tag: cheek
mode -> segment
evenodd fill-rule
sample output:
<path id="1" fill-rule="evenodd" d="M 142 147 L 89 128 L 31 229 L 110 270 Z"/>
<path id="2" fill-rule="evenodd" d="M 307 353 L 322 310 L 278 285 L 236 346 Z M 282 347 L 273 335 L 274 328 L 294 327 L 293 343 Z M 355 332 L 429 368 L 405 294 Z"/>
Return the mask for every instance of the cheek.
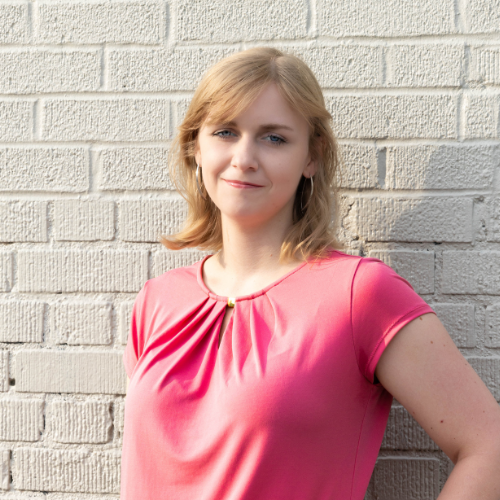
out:
<path id="1" fill-rule="evenodd" d="M 276 188 L 288 194 L 295 191 L 300 181 L 302 170 L 301 166 L 297 165 L 296 159 L 288 159 L 275 164 L 272 173 L 272 181 Z"/>
<path id="2" fill-rule="evenodd" d="M 203 175 L 203 179 L 206 184 L 211 186 L 216 182 L 216 178 L 224 169 L 227 164 L 227 159 L 224 154 L 224 152 L 215 148 L 207 148 L 204 152 L 202 149 L 201 160 L 201 164 Z"/>
<path id="3" fill-rule="evenodd" d="M 230 156 L 228 152 L 228 148 L 223 144 L 221 144 L 216 141 L 211 141 L 207 147 L 201 149 L 203 165 L 212 170 L 219 168 L 224 165 L 230 160 Z"/>

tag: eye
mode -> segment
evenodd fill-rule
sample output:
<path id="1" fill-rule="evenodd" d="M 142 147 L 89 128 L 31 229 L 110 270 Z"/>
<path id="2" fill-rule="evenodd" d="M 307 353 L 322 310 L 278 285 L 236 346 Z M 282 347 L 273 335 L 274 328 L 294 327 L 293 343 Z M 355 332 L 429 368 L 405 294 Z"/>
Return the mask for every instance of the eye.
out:
<path id="1" fill-rule="evenodd" d="M 232 133 L 230 130 L 221 130 L 216 132 L 212 135 L 217 136 L 223 139 L 229 138 Z"/>
<path id="2" fill-rule="evenodd" d="M 265 137 L 270 141 L 268 142 L 270 142 L 277 145 L 280 145 L 286 142 L 285 140 L 278 136 L 273 134 L 271 134 Z"/>

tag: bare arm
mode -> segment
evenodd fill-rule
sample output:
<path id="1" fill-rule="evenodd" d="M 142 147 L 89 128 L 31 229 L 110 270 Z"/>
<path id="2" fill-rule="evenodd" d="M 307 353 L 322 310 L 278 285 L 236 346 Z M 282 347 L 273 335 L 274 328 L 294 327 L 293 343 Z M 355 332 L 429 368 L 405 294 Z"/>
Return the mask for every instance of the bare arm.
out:
<path id="1" fill-rule="evenodd" d="M 457 348 L 443 325 L 434 314 L 425 314 L 406 325 L 392 340 L 386 348 L 377 364 L 376 375 L 381 383 L 409 412 L 453 462 L 455 466 L 438 498 L 442 500 L 456 500 L 476 498 L 483 500 L 499 500 L 500 493 L 500 407 L 485 385 Z"/>

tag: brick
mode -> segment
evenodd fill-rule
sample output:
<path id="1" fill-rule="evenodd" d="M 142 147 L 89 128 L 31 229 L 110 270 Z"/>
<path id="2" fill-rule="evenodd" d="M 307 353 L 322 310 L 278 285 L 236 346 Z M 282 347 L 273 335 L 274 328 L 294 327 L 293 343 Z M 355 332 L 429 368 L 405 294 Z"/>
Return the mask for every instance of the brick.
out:
<path id="1" fill-rule="evenodd" d="M 500 348 L 500 302 L 495 304 L 489 305 L 486 309 L 485 334 L 485 343 L 486 347 L 495 348 Z"/>
<path id="2" fill-rule="evenodd" d="M 482 358 L 478 357 L 468 357 L 467 360 L 483 381 L 496 400 L 500 402 L 500 358 L 494 357 L 486 357 Z"/>
<path id="3" fill-rule="evenodd" d="M 97 91 L 100 86 L 100 75 L 101 71 L 100 54 L 98 50 L 68 50 L 55 52 L 42 49 L 29 48 L 20 50 L 0 50 L 0 92 L 6 94 L 25 94 L 43 92 L 85 91 Z"/>
<path id="4" fill-rule="evenodd" d="M 388 53 L 388 61 L 387 82 L 388 86 L 405 87 L 460 87 L 464 68 L 464 45 L 438 44 L 422 44 L 416 45 L 398 44 L 390 46 Z"/>
<path id="5" fill-rule="evenodd" d="M 114 404 L 114 427 L 117 439 L 123 437 L 124 423 L 124 414 L 125 406 L 124 401 L 116 401 Z"/>
<path id="6" fill-rule="evenodd" d="M 493 236 L 491 227 L 490 213 L 492 198 L 483 196 L 476 196 L 474 199 L 473 218 L 474 238 L 474 243 L 482 242 Z"/>
<path id="7" fill-rule="evenodd" d="M 19 191 L 30 192 L 34 191 L 77 192 L 86 191 L 89 187 L 89 156 L 86 148 L 63 147 L 2 147 L 0 151 L 0 191 Z"/>
<path id="8" fill-rule="evenodd" d="M 340 144 L 340 152 L 343 164 L 339 168 L 339 186 L 346 188 L 368 188 L 379 187 L 378 152 L 376 147 L 371 145 L 357 144 Z"/>
<path id="9" fill-rule="evenodd" d="M 497 126 L 497 122 L 499 111 L 499 106 L 497 100 L 494 96 L 482 95 L 466 95 L 464 98 L 464 138 L 496 138 L 498 135 Z"/>
<path id="10" fill-rule="evenodd" d="M 163 49 L 130 49 L 109 51 L 109 89 L 116 91 L 162 91 L 195 90 L 204 73 L 215 63 L 231 54 L 237 51 L 232 48 L 217 48 L 213 47 L 201 48 L 182 47 L 171 50 Z"/>
<path id="11" fill-rule="evenodd" d="M 0 242 L 42 242 L 47 241 L 47 202 L 25 201 L 9 201 L 11 202 L 0 203 L 0 219 L 2 223 L 0 226 Z"/>
<path id="12" fill-rule="evenodd" d="M 472 199 L 466 198 L 433 197 L 419 198 L 385 198 L 371 197 L 355 199 L 351 209 L 343 224 L 354 234 L 367 241 L 391 241 L 422 242 L 429 241 L 468 242 L 472 241 Z"/>
<path id="13" fill-rule="evenodd" d="M 334 3 L 327 0 L 318 0 L 318 11 L 319 35 L 337 37 L 364 36 L 375 36 L 382 37 L 448 34 L 456 31 L 454 27 L 454 5 L 452 0 L 446 0 L 442 2 L 435 2 L 431 0 L 423 0 L 417 3 L 398 0 L 389 0 L 382 2 L 367 2 L 363 0 L 340 0 Z"/>
<path id="14" fill-rule="evenodd" d="M 390 412 L 384 437 L 382 442 L 381 449 L 386 450 L 439 450 L 439 448 L 424 430 L 407 411 L 403 406 L 392 407 Z"/>
<path id="15" fill-rule="evenodd" d="M 500 252 L 490 251 L 443 251 L 443 258 L 442 292 L 452 294 L 481 294 L 500 295 L 500 274 L 497 269 L 500 269 Z"/>
<path id="16" fill-rule="evenodd" d="M 52 304 L 50 308 L 50 337 L 53 342 L 57 344 L 82 345 L 106 345 L 110 344 L 112 339 L 111 328 L 111 319 L 112 307 L 110 303 L 104 302 L 86 303 L 88 302 L 68 302 L 64 303 Z"/>
<path id="17" fill-rule="evenodd" d="M 0 302 L 0 342 L 43 342 L 44 317 L 45 305 L 43 302 L 35 301 L 6 300 Z"/>
<path id="18" fill-rule="evenodd" d="M 476 346 L 475 315 L 475 309 L 473 304 L 433 304 L 432 307 L 452 338 L 457 347 L 462 348 L 472 348 Z"/>
<path id="19" fill-rule="evenodd" d="M 13 282 L 13 253 L 8 251 L 0 251 L 0 292 L 7 292 L 11 289 Z"/>
<path id="20" fill-rule="evenodd" d="M 112 422 L 109 403 L 96 401 L 77 402 L 62 400 L 55 400 L 48 405 L 47 410 L 47 415 L 48 431 L 55 442 L 66 443 L 104 443 L 108 442 L 112 426 Z"/>
<path id="21" fill-rule="evenodd" d="M 4 450 L 0 450 L 0 489 L 5 490 L 9 490 L 10 476 L 10 450 L 2 449 Z"/>
<path id="22" fill-rule="evenodd" d="M 339 185 L 346 188 L 363 188 L 378 187 L 378 176 L 377 153 L 377 148 L 371 145 L 355 144 L 341 144 L 340 151 L 343 162 L 339 169 L 340 176 Z"/>
<path id="23" fill-rule="evenodd" d="M 489 205 L 489 210 L 488 233 L 487 240 L 495 242 L 500 242 L 500 195 L 491 199 Z"/>
<path id="24" fill-rule="evenodd" d="M 120 201 L 120 239 L 127 241 L 135 241 L 158 242 L 159 238 L 162 234 L 170 234 L 179 231 L 186 216 L 187 212 L 187 206 L 184 200 L 136 200 L 132 201 Z"/>
<path id="25" fill-rule="evenodd" d="M 109 201 L 99 200 L 84 200 L 86 201 L 65 199 L 54 201 L 54 237 L 56 240 L 77 241 L 85 241 L 110 240 L 114 238 L 114 203 Z"/>
<path id="26" fill-rule="evenodd" d="M 190 97 L 186 98 L 180 99 L 172 101 L 172 112 L 173 118 L 174 128 L 178 127 L 182 122 L 187 112 L 191 99 Z"/>
<path id="27" fill-rule="evenodd" d="M 169 127 L 170 115 L 169 100 L 162 98 L 138 98 L 125 97 L 101 99 L 90 98 L 80 99 L 62 99 L 48 98 L 43 101 L 42 122 L 41 132 L 43 140 L 70 141 L 74 140 L 87 141 L 149 141 L 166 140 L 170 137 Z"/>
<path id="28" fill-rule="evenodd" d="M 122 1 L 118 0 L 111 3 L 102 1 L 92 2 L 54 2 L 50 1 L 40 2 L 38 16 L 39 42 L 53 44 L 69 43 L 84 44 L 121 43 L 156 44 L 163 40 L 166 22 L 160 2 L 142 0 L 136 1 Z"/>
<path id="29" fill-rule="evenodd" d="M 103 249 L 87 250 L 59 249 L 57 250 L 19 250 L 18 255 L 18 269 L 19 291 L 24 292 L 137 292 L 148 278 L 148 255 L 146 251 L 119 250 Z"/>
<path id="30" fill-rule="evenodd" d="M 9 351 L 5 350 L 0 350 L 0 392 L 7 392 L 9 389 Z"/>
<path id="31" fill-rule="evenodd" d="M 388 147 L 386 151 L 387 165 L 386 184 L 388 188 L 397 189 L 462 189 L 466 187 L 470 189 L 491 187 L 495 170 L 500 167 L 500 148 L 496 146 L 466 146 L 444 145 L 418 145 L 414 146 L 398 146 Z"/>
<path id="32" fill-rule="evenodd" d="M 230 8 L 221 0 L 215 0 L 209 3 L 202 0 L 179 0 L 177 10 L 177 36 L 180 41 L 232 42 L 256 40 L 294 39 L 307 37 L 307 25 L 308 9 L 304 0 L 291 0 L 284 2 L 277 0 L 237 0 L 231 3 Z"/>
<path id="33" fill-rule="evenodd" d="M 19 400 L 13 399 L 2 399 L 0 402 L 0 439 L 3 441 L 21 441 L 32 442 L 39 441 L 44 425 L 43 407 L 44 405 L 43 401 L 26 399 Z"/>
<path id="34" fill-rule="evenodd" d="M 0 6 L 0 44 L 21 44 L 29 42 L 30 25 L 28 9 L 29 2 L 23 2 L 3 2 Z"/>
<path id="35" fill-rule="evenodd" d="M 467 0 L 466 3 L 466 17 L 467 32 L 472 33 L 500 33 L 500 0 Z"/>
<path id="36" fill-rule="evenodd" d="M 99 184 L 99 189 L 107 191 L 173 190 L 174 186 L 170 179 L 168 169 L 168 161 L 169 147 L 129 147 L 100 150 L 98 158 L 98 164 L 100 173 Z"/>
<path id="37" fill-rule="evenodd" d="M 25 100 L 12 100 L 0 99 L 0 136 L 4 142 L 13 141 L 28 141 L 33 139 L 33 101 Z"/>
<path id="38" fill-rule="evenodd" d="M 122 345 L 126 345 L 130 328 L 132 312 L 134 301 L 127 301 L 120 304 L 119 309 L 120 336 L 120 340 Z"/>
<path id="39" fill-rule="evenodd" d="M 328 96 L 325 103 L 332 114 L 334 129 L 339 138 L 361 138 L 374 139 L 397 138 L 404 139 L 427 138 L 457 138 L 457 105 L 455 97 L 444 95 L 402 95 L 369 96 L 361 95 L 339 96 Z"/>
<path id="40" fill-rule="evenodd" d="M 385 500 L 427 500 L 437 498 L 440 491 L 439 476 L 440 464 L 439 460 L 428 458 L 378 457 L 373 474 L 373 486 L 375 494 L 375 498 L 382 498 Z"/>
<path id="41" fill-rule="evenodd" d="M 500 85 L 500 47 L 478 46 L 470 48 L 470 80 L 489 85 Z"/>
<path id="42" fill-rule="evenodd" d="M 434 252 L 421 251 L 391 250 L 370 250 L 369 256 L 381 260 L 394 269 L 397 273 L 410 282 L 415 291 L 420 294 L 429 294 L 434 292 Z"/>
<path id="43" fill-rule="evenodd" d="M 14 451 L 13 472 L 12 470 L 14 489 L 41 491 L 78 492 L 91 493 L 118 493 L 120 485 L 120 454 L 115 451 L 104 452 L 85 450 L 19 448 Z"/>
<path id="44" fill-rule="evenodd" d="M 383 85 L 382 74 L 383 54 L 380 47 L 370 45 L 352 44 L 346 44 L 303 46 L 277 46 L 280 50 L 294 54 L 306 62 L 315 75 L 322 88 L 358 88 L 375 87 Z"/>
<path id="45" fill-rule="evenodd" d="M 153 275 L 156 277 L 172 269 L 188 266 L 201 260 L 205 256 L 212 253 L 198 250 L 180 250 L 176 251 L 162 250 L 153 254 Z"/>
<path id="46" fill-rule="evenodd" d="M 36 350 L 24 350 L 15 352 L 15 369 L 16 391 L 25 392 L 70 393 L 99 394 L 125 394 L 126 377 L 123 367 L 122 353 L 109 351 L 102 352 L 96 351 L 67 351 L 38 349 Z"/>

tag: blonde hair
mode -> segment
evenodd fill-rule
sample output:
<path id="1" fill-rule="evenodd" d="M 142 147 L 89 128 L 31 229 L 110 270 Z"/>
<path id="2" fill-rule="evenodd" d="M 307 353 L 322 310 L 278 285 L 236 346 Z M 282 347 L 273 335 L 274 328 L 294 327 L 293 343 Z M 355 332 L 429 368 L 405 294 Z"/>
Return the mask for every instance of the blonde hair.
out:
<path id="1" fill-rule="evenodd" d="M 335 236 L 337 205 L 337 188 L 335 181 L 340 160 L 338 146 L 330 124 L 331 116 L 326 108 L 321 88 L 309 67 L 299 57 L 268 47 L 258 47 L 249 49 L 232 55 L 220 61 L 208 70 L 197 88 L 171 147 L 169 158 L 169 172 L 177 190 L 188 203 L 188 213 L 183 229 L 176 234 L 161 237 L 160 241 L 168 248 L 174 250 L 191 247 L 214 251 L 222 249 L 222 232 L 220 211 L 206 193 L 206 201 L 197 193 L 195 149 L 199 130 L 210 114 L 210 121 L 227 122 L 232 120 L 252 103 L 267 84 L 274 83 L 290 106 L 305 118 L 312 130 L 309 140 L 310 156 L 318 162 L 312 196 L 303 213 L 301 209 L 301 197 L 308 201 L 312 183 L 302 176 L 296 192 L 293 213 L 293 224 L 283 240 L 280 255 L 280 262 L 295 258 L 302 260 L 312 257 L 321 258 L 331 249 L 340 246 Z"/>

